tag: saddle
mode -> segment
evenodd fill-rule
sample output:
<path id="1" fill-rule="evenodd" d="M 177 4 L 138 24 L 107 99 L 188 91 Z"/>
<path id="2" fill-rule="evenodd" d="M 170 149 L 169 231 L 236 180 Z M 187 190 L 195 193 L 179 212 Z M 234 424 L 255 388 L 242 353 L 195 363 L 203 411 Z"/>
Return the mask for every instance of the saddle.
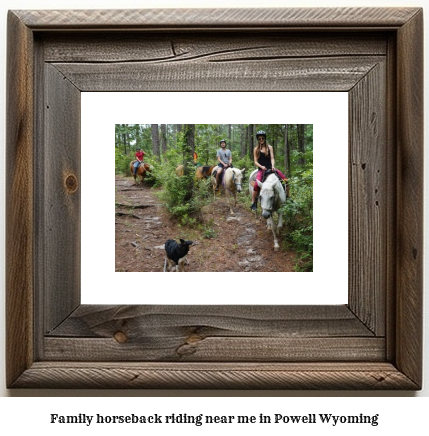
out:
<path id="1" fill-rule="evenodd" d="M 264 183 L 266 179 L 267 179 L 269 175 L 273 174 L 277 175 L 277 177 L 281 180 L 276 171 L 274 171 L 271 169 L 267 169 L 264 173 L 262 179 L 262 183 Z"/>
<path id="2" fill-rule="evenodd" d="M 288 186 L 288 182 L 287 178 L 286 180 L 281 179 L 281 178 L 277 172 L 278 171 L 274 171 L 271 169 L 269 169 L 264 172 L 261 183 L 264 183 L 268 176 L 272 174 L 274 174 L 277 176 L 281 183 L 286 194 L 287 198 L 289 198 Z M 256 180 L 252 181 L 250 183 L 253 188 L 256 183 Z"/>
<path id="3" fill-rule="evenodd" d="M 270 169 L 269 169 L 264 172 L 261 183 L 264 183 L 268 176 L 273 173 L 277 175 L 281 182 L 281 180 L 279 176 L 278 176 L 277 172 L 275 172 Z M 252 187 L 256 184 L 256 178 L 254 181 L 253 179 L 250 183 Z"/>
<path id="4" fill-rule="evenodd" d="M 220 183 L 221 182 L 222 182 L 224 177 L 225 171 L 223 171 L 221 175 Z M 218 172 L 217 167 L 216 169 L 213 173 L 213 177 L 215 177 L 216 179 L 217 174 L 217 170 Z M 232 164 L 231 166 L 230 164 L 229 168 L 233 168 Z M 209 167 L 203 167 L 206 168 L 211 168 Z M 205 175 L 204 172 L 203 174 Z"/>

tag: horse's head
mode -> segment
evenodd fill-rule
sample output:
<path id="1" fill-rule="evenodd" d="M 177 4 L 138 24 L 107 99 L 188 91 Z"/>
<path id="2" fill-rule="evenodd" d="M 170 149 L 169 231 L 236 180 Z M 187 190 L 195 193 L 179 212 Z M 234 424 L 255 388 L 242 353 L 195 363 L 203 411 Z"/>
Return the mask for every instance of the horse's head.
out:
<path id="1" fill-rule="evenodd" d="M 262 212 L 261 214 L 263 218 L 267 219 L 271 217 L 273 212 L 276 210 L 276 200 L 277 196 L 276 185 L 278 180 L 276 174 L 268 177 L 264 183 L 261 183 L 258 179 L 257 182 L 260 188 L 260 199 Z"/>
<path id="2" fill-rule="evenodd" d="M 240 193 L 242 189 L 242 185 L 243 175 L 245 171 L 245 167 L 241 170 L 240 170 L 236 168 L 232 168 L 233 176 L 232 174 L 232 179 L 235 185 L 236 189 L 236 191 Z"/>
<path id="3" fill-rule="evenodd" d="M 144 168 L 147 172 L 151 172 L 152 170 L 151 166 L 147 163 L 144 163 Z"/>

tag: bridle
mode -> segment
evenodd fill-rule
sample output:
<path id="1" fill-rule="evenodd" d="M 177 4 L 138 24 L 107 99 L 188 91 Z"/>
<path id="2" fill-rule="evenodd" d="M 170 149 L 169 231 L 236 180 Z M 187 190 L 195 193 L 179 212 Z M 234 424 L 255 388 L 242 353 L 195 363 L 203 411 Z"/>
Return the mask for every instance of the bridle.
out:
<path id="1" fill-rule="evenodd" d="M 241 191 L 241 185 L 243 184 L 239 183 L 236 183 L 235 181 L 236 177 L 234 169 L 232 169 L 233 174 L 233 178 L 232 178 L 237 190 L 237 191 Z M 240 190 L 237 188 L 240 187 Z"/>
<path id="2" fill-rule="evenodd" d="M 242 183 L 236 183 L 236 177 L 235 173 L 234 168 L 231 168 L 233 174 L 232 179 L 234 184 L 235 184 L 237 192 L 241 192 L 241 187 Z M 228 187 L 225 182 L 225 176 L 223 179 L 223 184 L 226 190 L 227 189 L 232 195 L 233 193 Z M 237 188 L 240 187 L 240 190 Z"/>

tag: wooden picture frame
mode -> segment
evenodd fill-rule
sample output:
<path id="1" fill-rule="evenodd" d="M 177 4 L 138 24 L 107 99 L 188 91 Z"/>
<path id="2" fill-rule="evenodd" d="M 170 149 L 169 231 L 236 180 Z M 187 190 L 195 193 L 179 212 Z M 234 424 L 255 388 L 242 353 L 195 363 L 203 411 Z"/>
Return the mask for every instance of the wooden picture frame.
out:
<path id="1" fill-rule="evenodd" d="M 7 263 L 7 387 L 13 388 L 320 389 L 382 389 L 419 390 L 422 385 L 423 155 L 423 11 L 418 8 L 300 8 L 294 9 L 250 9 L 55 11 L 10 11 L 8 17 L 7 91 L 6 257 Z M 349 304 L 332 306 L 86 306 L 80 304 L 80 100 L 81 91 L 347 91 L 349 95 Z"/>

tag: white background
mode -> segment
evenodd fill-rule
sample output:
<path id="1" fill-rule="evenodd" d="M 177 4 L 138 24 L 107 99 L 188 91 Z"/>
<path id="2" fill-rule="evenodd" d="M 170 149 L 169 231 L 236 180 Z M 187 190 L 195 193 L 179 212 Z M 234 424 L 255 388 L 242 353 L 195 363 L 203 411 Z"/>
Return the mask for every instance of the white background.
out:
<path id="1" fill-rule="evenodd" d="M 348 300 L 348 181 L 348 93 L 244 93 L 171 93 L 82 93 L 82 151 L 82 173 L 82 303 L 87 304 L 320 304 L 346 304 Z M 133 272 L 115 272 L 114 223 L 114 123 L 185 123 L 187 119 L 199 124 L 243 124 L 247 122 L 265 124 L 281 123 L 285 118 L 288 123 L 313 124 L 314 141 L 314 273 L 269 273 L 265 272 L 239 273 L 191 273 L 186 275 Z M 98 149 L 103 144 L 104 163 L 110 170 L 111 176 L 104 189 L 100 189 L 100 177 L 93 169 L 93 159 L 88 159 L 89 151 Z M 229 286 L 220 286 L 215 292 L 201 292 L 201 279 L 208 283 L 227 282 Z M 256 109 L 256 101 L 263 101 L 265 110 L 260 114 Z M 335 186 L 335 199 L 328 192 Z M 247 195 L 247 183 L 243 183 L 246 192 L 239 195 Z M 254 167 L 247 171 L 246 181 Z M 165 235 L 165 241 L 173 236 Z M 233 100 L 235 104 L 224 104 Z M 274 239 L 270 233 L 267 238 Z"/>
<path id="2" fill-rule="evenodd" d="M 113 413 L 122 414 L 126 412 L 143 414 L 147 411 L 162 411 L 166 413 L 172 410 L 219 414 L 239 413 L 243 410 L 250 414 L 260 411 L 267 413 L 299 413 L 306 410 L 317 413 L 381 413 L 385 424 L 378 427 L 347 427 L 347 434 L 361 434 L 365 431 L 377 434 L 393 434 L 399 431 L 419 434 L 427 425 L 427 417 L 429 388 L 426 381 L 421 392 L 361 392 L 351 391 L 331 392 L 259 391 L 255 392 L 239 391 L 120 391 L 30 390 L 10 391 L 6 390 L 3 376 L 0 382 L 0 396 L 14 396 L 19 398 L 2 398 L 0 402 L 0 427 L 2 431 L 8 426 L 8 432 L 26 430 L 35 434 L 75 434 L 84 427 L 67 426 L 63 429 L 49 426 L 47 422 L 49 413 Z M 5 79 L 6 9 L 52 9 L 65 8 L 70 9 L 101 8 L 182 7 L 236 7 L 351 6 L 425 6 L 425 1 L 366 0 L 332 1 L 328 2 L 279 0 L 221 0 L 200 2 L 196 0 L 148 0 L 144 2 L 135 0 L 110 1 L 104 0 L 79 0 L 60 2 L 56 0 L 20 0 L 6 1 L 0 4 L 1 30 L 0 56 L 2 67 L 0 71 L 2 109 L 6 110 L 5 101 Z M 425 294 L 425 378 L 428 378 L 428 327 L 427 288 Z M 4 374 L 4 323 L 2 321 L 0 341 L 0 373 Z M 320 434 L 344 434 L 344 427 L 316 428 Z M 4 247 L 4 204 L 1 202 L 0 227 L 1 247 Z M 291 426 L 276 430 L 270 427 L 270 433 L 283 435 L 288 432 L 301 434 Z M 124 431 L 126 427 L 109 426 L 103 429 L 103 434 Z M 0 283 L 4 283 L 4 249 L 1 254 Z M 4 320 L 4 286 L 1 291 L 0 319 Z M 114 399 L 100 398 L 96 399 L 84 398 L 93 396 L 124 396 L 129 398 Z M 62 397 L 66 398 L 45 398 L 26 401 L 25 396 Z M 0 121 L 0 135 L 4 138 L 4 116 Z M 425 60 L 429 57 L 427 36 L 425 38 Z M 131 434 L 142 434 L 146 429 L 138 427 Z M 0 174 L 4 174 L 4 158 L 0 162 Z M 174 427 L 174 431 L 192 431 L 188 428 Z M 210 431 L 227 432 L 225 428 L 217 427 Z M 4 196 L 4 180 L 0 179 L 1 192 Z M 144 398 L 149 397 L 166 397 L 181 396 L 187 398 Z M 308 427 L 300 427 L 301 431 L 308 433 Z M 294 397 L 318 397 L 323 398 L 289 398 Z M 268 430 L 254 427 L 259 432 Z M 84 397 L 73 400 L 67 397 Z M 230 431 L 238 432 L 234 426 Z M 413 396 L 426 398 L 412 399 Z M 234 398 L 236 396 L 251 398 Z M 381 396 L 390 398 L 376 398 Z"/>

